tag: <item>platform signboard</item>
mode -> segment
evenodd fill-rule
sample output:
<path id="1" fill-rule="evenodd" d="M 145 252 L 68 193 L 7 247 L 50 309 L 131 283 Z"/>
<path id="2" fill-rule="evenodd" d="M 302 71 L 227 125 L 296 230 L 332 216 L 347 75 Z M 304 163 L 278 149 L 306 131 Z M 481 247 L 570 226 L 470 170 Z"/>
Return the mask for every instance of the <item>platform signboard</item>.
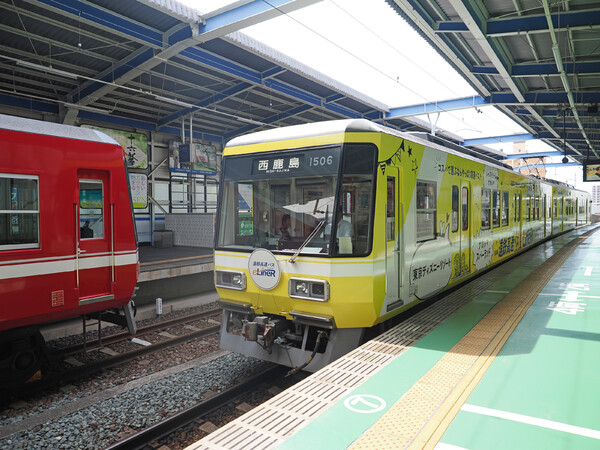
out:
<path id="1" fill-rule="evenodd" d="M 169 168 L 171 172 L 188 173 L 208 175 L 215 175 L 217 172 L 217 164 L 216 147 L 212 145 L 202 144 L 185 144 L 175 141 L 169 141 Z"/>
<path id="2" fill-rule="evenodd" d="M 146 169 L 148 166 L 148 159 L 147 155 L 148 151 L 148 140 L 146 135 L 141 133 L 136 133 L 87 125 L 83 125 L 84 128 L 88 128 L 100 131 L 106 134 L 117 141 L 122 147 L 125 153 L 128 169 Z"/>
<path id="3" fill-rule="evenodd" d="M 593 163 L 584 163 L 583 168 L 583 182 L 600 182 L 600 161 L 597 161 Z"/>

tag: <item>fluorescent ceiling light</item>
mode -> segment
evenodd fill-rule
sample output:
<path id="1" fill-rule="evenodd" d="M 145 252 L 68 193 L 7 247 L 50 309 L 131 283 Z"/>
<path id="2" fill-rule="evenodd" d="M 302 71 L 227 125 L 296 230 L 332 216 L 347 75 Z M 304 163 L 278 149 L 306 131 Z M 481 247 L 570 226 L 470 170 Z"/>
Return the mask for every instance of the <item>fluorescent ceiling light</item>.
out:
<path id="1" fill-rule="evenodd" d="M 70 103 L 65 102 L 61 103 L 66 107 L 68 108 L 72 108 L 82 110 L 99 113 L 108 114 L 110 113 L 110 111 L 103 109 L 89 106 L 85 105 L 81 105 Z"/>
<path id="2" fill-rule="evenodd" d="M 261 122 L 255 120 L 242 117 L 235 117 L 239 120 L 245 123 L 256 125 L 266 125 L 265 123 Z"/>
<path id="3" fill-rule="evenodd" d="M 268 124 L 251 119 L 237 116 L 224 112 L 219 111 L 215 109 L 205 108 L 207 107 L 200 106 L 174 99 L 155 94 L 147 93 L 153 96 L 156 100 L 163 101 L 167 103 L 188 108 L 199 110 L 203 110 L 214 113 L 219 114 L 239 120 L 246 123 L 256 125 L 263 126 L 267 126 Z"/>
<path id="4" fill-rule="evenodd" d="M 19 60 L 15 63 L 19 66 L 28 68 L 53 74 L 72 79 L 77 79 L 77 75 L 72 73 L 53 68 L 53 67 L 37 64 L 26 61 L 21 61 Z"/>
<path id="5" fill-rule="evenodd" d="M 169 103 L 175 105 L 191 108 L 196 108 L 196 105 L 195 105 L 174 99 L 154 94 L 152 94 L 155 98 L 155 99 Z"/>

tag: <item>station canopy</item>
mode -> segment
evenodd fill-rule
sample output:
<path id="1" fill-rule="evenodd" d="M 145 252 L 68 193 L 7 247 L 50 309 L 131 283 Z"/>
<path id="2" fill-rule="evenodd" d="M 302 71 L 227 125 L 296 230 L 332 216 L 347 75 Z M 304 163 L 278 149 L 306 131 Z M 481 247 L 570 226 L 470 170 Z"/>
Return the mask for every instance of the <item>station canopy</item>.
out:
<path id="1" fill-rule="evenodd" d="M 555 2 L 526 0 L 516 2 L 497 1 L 421 0 L 416 1 L 387 0 L 387 14 L 404 19 L 467 81 L 474 93 L 462 97 L 408 104 L 390 104 L 336 79 L 247 34 L 244 30 L 282 15 L 288 15 L 317 6 L 319 0 L 284 0 L 223 2 L 223 8 L 202 12 L 173 0 L 114 1 L 110 0 L 1 0 L 2 25 L 0 44 L 0 112 L 74 124 L 79 119 L 126 128 L 181 135 L 182 122 L 192 117 L 195 137 L 224 142 L 238 135 L 267 128 L 334 119 L 363 117 L 405 131 L 430 131 L 435 125 L 434 115 L 463 111 L 475 114 L 484 107 L 500 111 L 516 123 L 520 131 L 502 136 L 483 136 L 450 131 L 438 124 L 440 135 L 462 145 L 475 147 L 498 160 L 507 156 L 485 145 L 516 140 L 541 139 L 580 164 L 586 157 L 597 158 L 600 150 L 598 104 L 600 100 L 600 32 L 600 9 L 584 1 Z"/>

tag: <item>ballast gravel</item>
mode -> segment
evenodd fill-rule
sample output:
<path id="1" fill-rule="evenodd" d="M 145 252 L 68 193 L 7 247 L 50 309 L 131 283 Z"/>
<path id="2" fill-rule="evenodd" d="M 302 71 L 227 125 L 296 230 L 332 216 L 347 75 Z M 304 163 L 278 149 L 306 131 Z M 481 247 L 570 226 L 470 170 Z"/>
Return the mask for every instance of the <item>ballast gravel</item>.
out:
<path id="1" fill-rule="evenodd" d="M 50 407 L 43 415 L 53 417 L 43 423 L 35 424 L 35 415 L 19 416 L 12 414 L 10 418 L 0 412 L 0 428 L 17 425 L 21 421 L 32 423 L 32 426 L 4 437 L 0 439 L 0 449 L 55 449 L 59 448 L 78 449 L 92 449 L 105 448 L 130 434 L 160 421 L 202 400 L 207 391 L 218 392 L 223 390 L 240 379 L 245 378 L 265 368 L 268 363 L 233 353 L 229 353 L 223 356 L 179 372 L 169 374 L 163 377 L 149 376 L 146 382 L 127 384 L 131 388 L 117 393 L 109 398 L 97 397 L 101 400 L 91 404 L 89 400 L 81 402 L 80 408 L 66 414 L 60 410 L 69 410 L 69 404 L 60 401 Z M 75 401 L 71 398 L 70 403 Z"/>

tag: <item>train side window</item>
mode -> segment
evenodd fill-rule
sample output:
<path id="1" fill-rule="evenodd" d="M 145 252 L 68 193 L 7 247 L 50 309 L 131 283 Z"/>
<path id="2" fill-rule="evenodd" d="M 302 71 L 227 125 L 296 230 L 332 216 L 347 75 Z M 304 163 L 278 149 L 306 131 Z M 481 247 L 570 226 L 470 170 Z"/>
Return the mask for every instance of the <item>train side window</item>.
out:
<path id="1" fill-rule="evenodd" d="M 502 191 L 502 226 L 506 226 L 508 225 L 509 217 L 509 195 L 508 191 Z"/>
<path id="2" fill-rule="evenodd" d="M 492 193 L 492 219 L 493 227 L 496 228 L 500 226 L 500 191 L 498 190 L 493 190 Z"/>
<path id="3" fill-rule="evenodd" d="M 396 215 L 395 210 L 396 196 L 395 177 L 388 177 L 387 182 L 387 208 L 386 231 L 386 241 L 395 240 L 395 219 Z"/>
<path id="4" fill-rule="evenodd" d="M 452 188 L 452 232 L 457 232 L 459 225 L 458 226 L 459 218 L 459 191 L 457 186 L 453 185 Z"/>
<path id="5" fill-rule="evenodd" d="M 526 200 L 525 209 L 526 207 L 526 221 L 531 221 L 531 201 L 529 197 L 527 197 Z"/>
<path id="6" fill-rule="evenodd" d="M 490 229 L 490 206 L 491 208 L 490 199 L 490 193 L 491 193 L 490 189 L 483 188 L 482 191 L 482 196 L 481 219 L 481 229 Z"/>
<path id="7" fill-rule="evenodd" d="M 39 198 L 38 177 L 30 175 L 6 174 L 0 174 L 0 250 L 11 250 L 16 249 L 39 248 Z"/>
<path id="8" fill-rule="evenodd" d="M 515 206 L 514 213 L 515 213 L 514 217 L 514 221 L 516 222 L 520 221 L 520 196 L 519 194 L 515 194 L 514 197 Z"/>
<path id="9" fill-rule="evenodd" d="M 535 202 L 535 218 L 536 220 L 540 220 L 540 201 L 539 197 L 536 197 Z"/>
<path id="10" fill-rule="evenodd" d="M 104 193 L 103 180 L 79 179 L 80 215 L 80 235 L 81 239 L 95 239 L 104 237 Z"/>
<path id="11" fill-rule="evenodd" d="M 469 191 L 467 187 L 463 187 L 462 190 L 462 231 L 468 230 L 469 226 Z"/>
<path id="12" fill-rule="evenodd" d="M 416 216 L 417 224 L 417 241 L 423 241 L 435 238 L 436 228 L 435 229 L 437 203 L 436 198 L 436 182 L 417 181 L 417 212 Z"/>

